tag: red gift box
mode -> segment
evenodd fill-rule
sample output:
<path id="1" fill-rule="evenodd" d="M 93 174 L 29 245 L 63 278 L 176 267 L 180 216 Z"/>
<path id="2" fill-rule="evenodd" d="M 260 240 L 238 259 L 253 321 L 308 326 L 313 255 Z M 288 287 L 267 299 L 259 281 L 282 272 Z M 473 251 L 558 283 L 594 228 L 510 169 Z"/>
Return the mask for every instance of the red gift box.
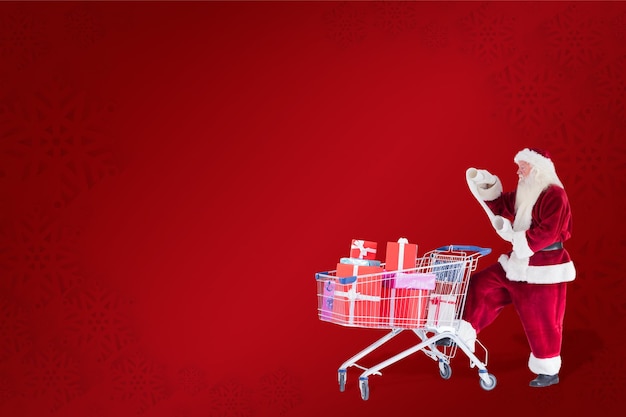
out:
<path id="1" fill-rule="evenodd" d="M 386 327 L 399 328 L 416 328 L 425 327 L 427 316 L 428 302 L 430 293 L 435 287 L 435 274 L 411 273 L 402 273 L 400 272 L 396 274 L 394 281 L 394 286 L 390 288 L 383 288 L 381 307 L 381 321 Z"/>
<path id="2" fill-rule="evenodd" d="M 418 250 L 417 244 L 410 244 L 407 239 L 402 238 L 395 242 L 388 242 L 386 249 L 386 258 L 385 267 L 387 271 L 404 270 L 414 268 L 416 267 L 417 250 Z"/>
<path id="3" fill-rule="evenodd" d="M 383 312 L 386 322 L 393 328 L 419 328 L 424 326 L 426 322 L 426 313 L 428 306 L 428 301 L 429 291 L 425 290 L 397 288 L 385 289 L 390 292 L 390 298 L 387 303 L 382 303 Z"/>
<path id="4" fill-rule="evenodd" d="M 351 245 L 350 256 L 351 258 L 366 259 L 375 259 L 377 250 L 377 242 L 362 240 L 353 239 Z"/>
<path id="5" fill-rule="evenodd" d="M 335 287 L 333 303 L 333 316 L 337 318 L 339 323 L 350 325 L 356 325 L 364 327 L 376 327 L 380 320 L 380 304 L 382 287 L 381 279 L 382 267 L 344 264 L 339 263 L 337 267 L 336 275 L 339 279 Z"/>
<path id="6" fill-rule="evenodd" d="M 338 277 L 347 277 L 367 275 L 383 273 L 383 268 L 380 266 L 376 266 L 351 264 L 341 263 L 341 262 L 337 264 L 336 275 Z M 368 279 L 380 282 L 382 277 L 380 276 L 376 276 L 372 277 L 366 277 L 366 279 L 361 282 L 367 282 L 367 278 Z"/>

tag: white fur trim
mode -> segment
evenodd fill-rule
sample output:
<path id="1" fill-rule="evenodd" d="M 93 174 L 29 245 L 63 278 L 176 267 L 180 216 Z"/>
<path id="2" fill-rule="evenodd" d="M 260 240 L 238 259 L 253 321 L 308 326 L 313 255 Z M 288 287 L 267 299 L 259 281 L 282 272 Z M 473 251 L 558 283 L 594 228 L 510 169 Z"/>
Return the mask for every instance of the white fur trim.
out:
<path id="1" fill-rule="evenodd" d="M 475 352 L 475 344 L 477 337 L 477 332 L 470 323 L 464 320 L 459 321 L 458 335 L 463 342 L 464 342 L 471 352 Z"/>
<path id="2" fill-rule="evenodd" d="M 517 231 L 512 234 L 513 251 L 518 254 L 522 258 L 528 258 L 534 254 L 534 253 L 529 247 L 525 231 Z"/>
<path id="3" fill-rule="evenodd" d="M 529 357 L 528 366 L 531 371 L 536 374 L 555 375 L 559 373 L 562 363 L 561 356 L 557 356 L 550 358 L 541 359 L 534 356 L 532 352 L 531 352 Z"/>
<path id="4" fill-rule="evenodd" d="M 479 186 L 477 187 L 477 191 L 480 197 L 485 201 L 492 201 L 498 198 L 502 194 L 503 188 L 502 184 L 499 178 L 495 175 L 496 181 L 491 187 L 487 188 L 483 188 Z"/>
<path id="5" fill-rule="evenodd" d="M 546 170 L 555 171 L 554 165 L 552 161 L 535 151 L 526 148 L 517 153 L 514 158 L 514 163 L 519 163 L 520 161 L 524 161 L 536 167 L 541 170 Z"/>
<path id="6" fill-rule="evenodd" d="M 526 266 L 524 269 L 519 260 L 511 262 L 508 256 L 503 254 L 499 257 L 498 261 L 502 266 L 506 273 L 507 278 L 513 281 L 522 282 L 527 282 L 533 284 L 549 284 L 565 282 L 570 282 L 574 280 L 576 276 L 576 271 L 572 261 L 566 263 L 560 264 L 540 266 Z"/>

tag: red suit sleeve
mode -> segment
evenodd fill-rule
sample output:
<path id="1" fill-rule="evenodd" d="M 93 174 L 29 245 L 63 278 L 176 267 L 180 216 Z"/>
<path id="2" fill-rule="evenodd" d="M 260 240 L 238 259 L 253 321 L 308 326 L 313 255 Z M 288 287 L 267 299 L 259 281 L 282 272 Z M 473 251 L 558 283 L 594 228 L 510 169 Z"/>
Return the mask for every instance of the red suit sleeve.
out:
<path id="1" fill-rule="evenodd" d="M 515 192 L 504 192 L 497 198 L 491 201 L 485 201 L 485 202 L 495 215 L 499 215 L 508 219 L 512 222 L 514 221 L 515 213 Z"/>

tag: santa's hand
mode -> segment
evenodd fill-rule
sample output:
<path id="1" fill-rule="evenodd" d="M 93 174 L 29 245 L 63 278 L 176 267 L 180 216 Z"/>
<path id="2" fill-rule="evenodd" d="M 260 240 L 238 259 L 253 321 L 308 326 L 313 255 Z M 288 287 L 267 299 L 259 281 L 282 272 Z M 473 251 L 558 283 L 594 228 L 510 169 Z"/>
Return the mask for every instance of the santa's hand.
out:
<path id="1" fill-rule="evenodd" d="M 466 172 L 466 177 L 468 181 L 473 183 L 482 188 L 488 188 L 495 184 L 498 179 L 488 171 L 483 169 L 469 168 Z"/>
<path id="2" fill-rule="evenodd" d="M 509 220 L 501 216 L 498 215 L 493 218 L 492 224 L 497 233 L 502 237 L 505 241 L 512 242 L 513 238 L 513 231 L 511 223 Z"/>

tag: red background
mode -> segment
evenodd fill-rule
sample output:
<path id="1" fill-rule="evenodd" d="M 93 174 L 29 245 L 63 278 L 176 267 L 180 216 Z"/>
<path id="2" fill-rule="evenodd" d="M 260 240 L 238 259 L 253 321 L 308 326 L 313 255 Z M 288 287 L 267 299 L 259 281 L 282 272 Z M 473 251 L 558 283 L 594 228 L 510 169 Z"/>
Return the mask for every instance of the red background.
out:
<path id="1" fill-rule="evenodd" d="M 0 414 L 7 416 L 338 416 L 453 412 L 480 416 L 510 409 L 535 415 L 577 411 L 610 412 L 621 402 L 625 379 L 622 338 L 626 294 L 623 276 L 624 224 L 621 220 L 626 152 L 626 2 L 284 2 L 220 3 L 119 2 L 1 3 L 0 19 Z M 579 278 L 569 286 L 560 385 L 543 390 L 529 389 L 528 348 L 514 310 L 508 309 L 480 338 L 489 350 L 489 369 L 498 379 L 498 387 L 486 393 L 461 353 L 452 362 L 452 380 L 441 380 L 436 365 L 421 354 L 411 356 L 370 378 L 371 399 L 362 402 L 356 383 L 359 371 L 351 368 L 346 392 L 340 394 L 335 377 L 339 365 L 385 332 L 341 327 L 317 320 L 314 272 L 332 269 L 354 237 L 384 243 L 405 236 L 423 251 L 452 243 L 492 247 L 494 253 L 481 260 L 480 269 L 506 250 L 466 187 L 463 172 L 472 165 L 499 174 L 508 190 L 516 184 L 514 154 L 527 145 L 549 149 L 570 197 L 574 215 L 574 237 L 566 243 L 576 263 Z M 416 339 L 405 335 L 372 355 L 372 363 L 409 346 Z"/>

